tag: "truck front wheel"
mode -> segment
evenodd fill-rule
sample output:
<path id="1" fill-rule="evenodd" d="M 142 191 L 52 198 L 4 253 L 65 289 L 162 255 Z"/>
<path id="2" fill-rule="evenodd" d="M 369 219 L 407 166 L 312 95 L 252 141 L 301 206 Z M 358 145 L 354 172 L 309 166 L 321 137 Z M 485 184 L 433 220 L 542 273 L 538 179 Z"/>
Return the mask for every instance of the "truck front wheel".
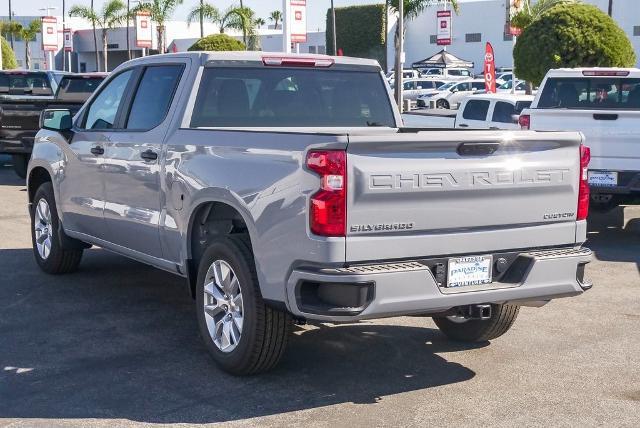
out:
<path id="1" fill-rule="evenodd" d="M 484 320 L 480 319 L 470 319 L 458 316 L 436 317 L 432 317 L 438 328 L 449 338 L 456 341 L 465 342 L 482 342 L 494 339 L 506 333 L 512 326 L 519 312 L 519 306 L 505 304 L 501 305 L 493 304 L 491 307 L 491 314 L 490 318 Z"/>
<path id="2" fill-rule="evenodd" d="M 279 361 L 284 353 L 291 326 L 291 318 L 288 314 L 265 305 L 260 292 L 253 257 L 248 245 L 241 238 L 231 235 L 211 243 L 200 260 L 196 292 L 196 308 L 200 332 L 206 347 L 216 362 L 223 370 L 236 375 L 256 374 L 273 368 Z"/>

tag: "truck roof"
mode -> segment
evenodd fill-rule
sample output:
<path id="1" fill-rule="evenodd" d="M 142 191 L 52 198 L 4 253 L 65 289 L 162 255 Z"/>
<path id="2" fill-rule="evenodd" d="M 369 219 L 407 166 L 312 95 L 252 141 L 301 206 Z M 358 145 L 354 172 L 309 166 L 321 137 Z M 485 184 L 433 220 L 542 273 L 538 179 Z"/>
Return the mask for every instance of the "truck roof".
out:
<path id="1" fill-rule="evenodd" d="M 199 59 L 202 65 L 209 61 L 263 61 L 264 58 L 308 59 L 325 60 L 332 60 L 334 64 L 354 65 L 371 66 L 380 67 L 378 62 L 375 60 L 343 56 L 333 56 L 317 54 L 286 54 L 282 52 L 242 51 L 227 51 L 223 52 L 215 51 L 196 51 L 192 52 L 171 53 L 159 55 L 148 56 L 134 59 L 123 64 L 128 64 L 132 62 L 138 63 L 157 62 L 158 59 L 176 57 L 189 57 Z"/>
<path id="2" fill-rule="evenodd" d="M 491 93 L 489 94 L 474 94 L 467 97 L 470 99 L 481 99 L 513 101 L 517 102 L 522 101 L 532 101 L 536 97 L 533 95 L 518 94 L 506 93 Z"/>
<path id="3" fill-rule="evenodd" d="M 585 72 L 589 73 L 590 71 L 597 74 L 594 76 L 587 76 L 590 77 L 608 77 L 617 76 L 615 73 L 629 73 L 625 76 L 618 76 L 620 77 L 629 77 L 640 78 L 640 69 L 636 68 L 597 67 L 596 67 L 582 67 L 578 68 L 566 68 L 552 69 L 547 73 L 547 77 L 580 77 L 585 76 Z M 607 76 L 607 73 L 611 73 L 613 76 Z"/>

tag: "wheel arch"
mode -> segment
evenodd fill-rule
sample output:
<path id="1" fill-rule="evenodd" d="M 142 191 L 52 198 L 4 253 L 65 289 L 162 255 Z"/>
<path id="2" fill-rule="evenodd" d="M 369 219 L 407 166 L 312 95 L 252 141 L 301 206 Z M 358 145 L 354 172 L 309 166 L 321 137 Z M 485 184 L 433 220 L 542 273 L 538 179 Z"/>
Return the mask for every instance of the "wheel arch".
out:
<path id="1" fill-rule="evenodd" d="M 31 169 L 28 174 L 27 179 L 27 183 L 28 197 L 29 203 L 32 203 L 36 192 L 39 187 L 43 184 L 47 182 L 53 182 L 53 178 L 51 174 L 45 167 L 41 166 L 36 166 Z"/>
<path id="2" fill-rule="evenodd" d="M 236 235 L 244 235 L 247 244 L 252 252 L 255 233 L 255 226 L 248 212 L 226 198 L 210 198 L 198 201 L 191 210 L 188 219 L 188 225 L 186 233 L 186 246 L 185 250 L 186 258 L 185 264 L 191 293 L 193 298 L 195 295 L 195 288 L 197 279 L 198 261 L 211 241 L 221 236 Z"/>

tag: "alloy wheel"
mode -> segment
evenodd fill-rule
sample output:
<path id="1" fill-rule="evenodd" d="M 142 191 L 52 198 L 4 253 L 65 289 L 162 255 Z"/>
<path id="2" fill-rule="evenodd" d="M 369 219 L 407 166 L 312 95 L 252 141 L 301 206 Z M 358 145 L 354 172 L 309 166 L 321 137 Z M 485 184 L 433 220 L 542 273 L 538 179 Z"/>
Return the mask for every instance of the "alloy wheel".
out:
<path id="1" fill-rule="evenodd" d="M 50 256 L 53 237 L 53 228 L 50 208 L 47 200 L 43 198 L 38 201 L 36 206 L 34 224 L 36 248 L 40 257 L 45 260 Z"/>

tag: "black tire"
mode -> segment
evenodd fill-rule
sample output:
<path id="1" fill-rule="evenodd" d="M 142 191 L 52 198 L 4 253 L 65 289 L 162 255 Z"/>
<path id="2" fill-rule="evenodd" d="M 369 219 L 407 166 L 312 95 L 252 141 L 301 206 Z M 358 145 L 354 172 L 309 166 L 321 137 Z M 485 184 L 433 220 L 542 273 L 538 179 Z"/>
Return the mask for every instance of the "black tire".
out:
<path id="1" fill-rule="evenodd" d="M 436 108 L 449 109 L 450 107 L 450 105 L 448 101 L 444 99 L 441 99 L 436 101 Z"/>
<path id="2" fill-rule="evenodd" d="M 449 338 L 456 341 L 465 342 L 483 342 L 491 340 L 501 336 L 507 332 L 513 324 L 519 312 L 519 306 L 505 304 L 501 305 L 493 304 L 490 318 L 486 320 L 472 319 L 462 322 L 456 322 L 446 317 L 434 317 L 433 319 L 438 328 Z"/>
<path id="3" fill-rule="evenodd" d="M 260 373 L 272 369 L 280 360 L 285 350 L 292 322 L 289 314 L 265 305 L 260 292 L 253 256 L 248 244 L 241 238 L 232 235 L 212 242 L 206 250 L 200 260 L 196 290 L 196 310 L 200 333 L 207 349 L 217 364 L 226 372 L 236 375 L 247 375 Z M 209 268 L 218 260 L 226 262 L 232 269 L 240 284 L 243 308 L 242 312 L 243 320 L 240 338 L 234 349 L 229 352 L 223 352 L 215 343 L 208 329 L 204 306 L 205 282 Z"/>
<path id="4" fill-rule="evenodd" d="M 81 260 L 83 252 L 83 249 L 69 249 L 63 248 L 62 243 L 61 228 L 57 213 L 55 199 L 52 184 L 49 182 L 44 183 L 36 190 L 31 209 L 31 230 L 34 255 L 37 263 L 44 272 L 51 274 L 64 274 L 76 271 Z M 36 212 L 38 204 L 42 200 L 46 201 L 50 211 L 51 221 L 51 226 L 50 253 L 44 258 L 37 249 L 35 225 L 36 225 Z"/>
<path id="5" fill-rule="evenodd" d="M 30 159 L 30 156 L 25 154 L 13 154 L 12 157 L 12 161 L 15 173 L 21 178 L 26 178 L 29 159 Z"/>

